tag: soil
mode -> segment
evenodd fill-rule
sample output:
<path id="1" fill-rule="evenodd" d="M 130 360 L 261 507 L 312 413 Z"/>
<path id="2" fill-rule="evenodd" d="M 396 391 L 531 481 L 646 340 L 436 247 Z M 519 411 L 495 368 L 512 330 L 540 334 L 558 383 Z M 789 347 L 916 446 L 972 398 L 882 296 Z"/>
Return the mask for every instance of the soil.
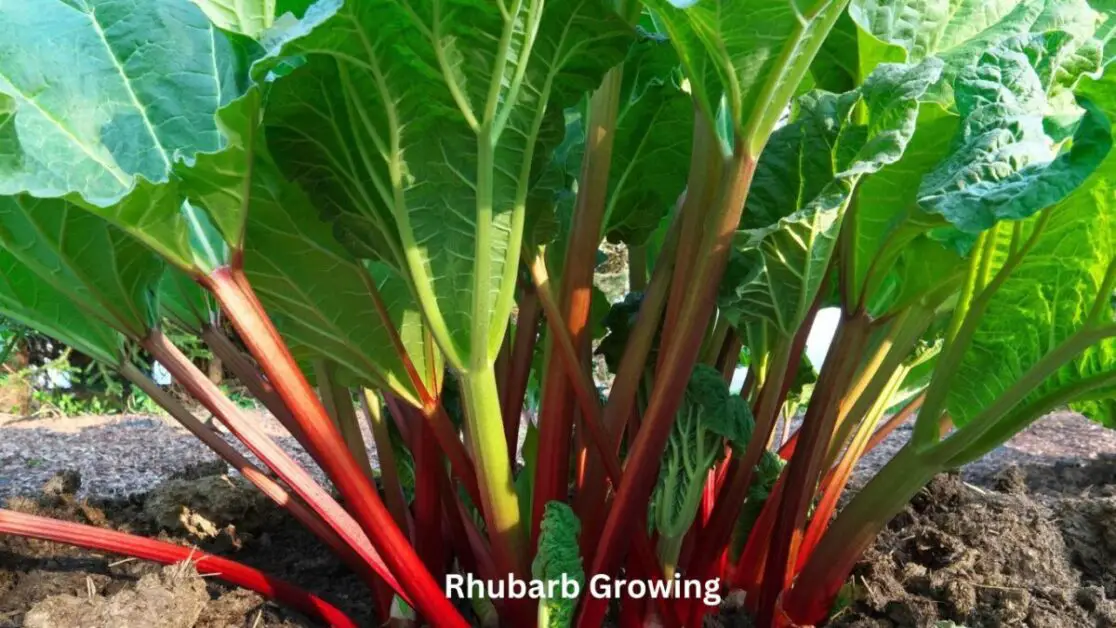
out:
<path id="1" fill-rule="evenodd" d="M 198 574 L 187 564 L 165 567 L 144 561 L 128 560 L 57 544 L 0 535 L 0 628 L 291 628 L 317 625 L 308 618 L 274 604 L 255 594 Z M 81 479 L 74 474 L 55 476 L 38 498 L 13 497 L 5 504 L 11 509 L 135 533 L 197 547 L 204 551 L 225 555 L 320 594 L 363 626 L 373 624 L 367 589 L 312 536 L 244 482 L 224 475 L 224 464 L 218 461 L 192 466 L 145 494 L 123 499 L 77 499 L 74 495 Z"/>
<path id="2" fill-rule="evenodd" d="M 836 613 L 831 625 L 864 628 L 903 626 L 952 626 L 951 622 L 968 627 L 1019 626 L 1046 628 L 1116 626 L 1116 455 L 1083 462 L 1063 462 L 1052 466 L 1010 467 L 989 478 L 987 489 L 964 482 L 959 474 L 943 474 L 934 479 L 888 527 L 855 570 L 849 605 Z"/>
<path id="3" fill-rule="evenodd" d="M 856 569 L 843 606 L 829 625 L 860 628 L 1032 626 L 1037 627 L 1116 626 L 1116 455 L 1081 451 L 1078 458 L 1018 456 L 995 471 L 986 465 L 936 477 L 887 528 Z M 298 584 L 337 605 L 362 626 L 374 625 L 365 586 L 296 523 L 215 461 L 193 465 L 145 492 L 127 497 L 97 497 L 81 490 L 81 476 L 73 472 L 54 475 L 34 498 L 10 497 L 6 507 L 169 540 L 228 556 Z M 49 543 L 0 536 L 0 628 L 43 627 L 299 627 L 316 625 L 307 618 L 181 566 L 164 567 Z M 744 626 L 746 621 L 726 612 L 715 625 Z"/>

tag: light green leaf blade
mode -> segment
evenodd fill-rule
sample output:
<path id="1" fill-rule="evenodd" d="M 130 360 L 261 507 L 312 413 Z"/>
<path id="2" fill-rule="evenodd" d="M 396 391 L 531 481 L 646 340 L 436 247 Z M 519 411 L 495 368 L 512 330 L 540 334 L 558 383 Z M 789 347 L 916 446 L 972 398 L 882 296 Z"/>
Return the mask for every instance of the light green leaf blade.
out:
<path id="1" fill-rule="evenodd" d="M 0 5 L 0 101 L 10 114 L 18 149 L 0 161 L 0 194 L 28 193 L 51 198 L 76 192 L 94 205 L 112 204 L 131 189 L 137 176 L 162 183 L 176 160 L 220 149 L 223 143 L 214 115 L 218 108 L 242 92 L 245 65 L 244 50 L 216 29 L 190 0 L 99 0 L 27 2 L 8 0 Z M 13 140 L 11 132 L 3 132 L 6 144 Z"/>
<path id="2" fill-rule="evenodd" d="M 852 243 L 844 260 L 847 275 L 848 303 L 859 303 L 863 300 L 880 304 L 885 297 L 877 294 L 897 259 L 912 241 L 926 231 L 935 221 L 925 220 L 917 208 L 916 202 L 921 179 L 948 155 L 959 125 L 959 119 L 935 103 L 921 103 L 915 132 L 901 159 L 860 182 L 857 192 L 857 207 L 854 217 L 856 230 L 848 236 Z M 874 313 L 883 313 L 874 307 Z"/>
<path id="3" fill-rule="evenodd" d="M 273 166 L 262 160 L 255 163 L 245 250 L 245 272 L 268 312 L 274 316 L 276 325 L 285 338 L 331 360 L 371 385 L 386 387 L 413 404 L 420 405 L 420 398 L 378 310 L 373 289 L 377 290 L 385 305 L 385 314 L 397 330 L 420 378 L 429 386 L 428 372 L 440 373 L 438 363 L 428 364 L 428 348 L 424 341 L 421 314 L 404 279 L 383 264 L 367 269 L 334 239 L 330 225 L 323 223 L 298 186 L 285 182 Z"/>
<path id="4" fill-rule="evenodd" d="M 97 319 L 89 316 L 75 305 L 68 297 L 51 287 L 7 250 L 0 248 L 0 313 L 59 341 L 109 365 L 120 365 L 124 355 L 123 338 L 110 327 Z"/>
<path id="5" fill-rule="evenodd" d="M 957 252 L 937 241 L 923 235 L 915 235 L 901 247 L 880 274 L 883 280 L 872 286 L 868 293 L 872 299 L 867 303 L 867 311 L 876 318 L 892 312 L 898 312 L 917 303 L 936 310 L 956 289 L 963 277 L 966 266 Z"/>
<path id="6" fill-rule="evenodd" d="M 192 0 L 206 15 L 213 24 L 222 29 L 256 38 L 274 25 L 276 18 L 285 7 L 277 7 L 277 0 Z"/>
<path id="7" fill-rule="evenodd" d="M 163 263 L 138 241 L 106 221 L 64 199 L 39 199 L 24 195 L 0 197 L 0 244 L 43 280 L 67 296 L 90 316 L 97 318 L 132 339 L 143 338 L 157 321 L 154 293 L 163 269 Z"/>
<path id="8" fill-rule="evenodd" d="M 173 266 L 166 266 L 158 286 L 158 303 L 160 315 L 184 331 L 200 336 L 205 326 L 214 324 L 219 314 L 218 308 L 210 294 L 185 273 Z"/>
<path id="9" fill-rule="evenodd" d="M 810 2 L 768 2 L 764 0 L 705 0 L 687 8 L 678 8 L 667 0 L 652 0 L 647 3 L 677 49 L 688 78 L 694 99 L 709 121 L 715 121 L 722 92 L 727 98 L 736 134 L 750 142 L 744 148 L 751 155 L 758 156 L 770 133 L 808 70 L 816 52 L 847 5 L 847 0 L 814 0 Z"/>
<path id="10" fill-rule="evenodd" d="M 567 107 L 598 84 L 605 70 L 621 60 L 632 32 L 598 0 L 526 3 L 505 14 L 496 4 L 462 1 L 400 3 L 322 1 L 309 10 L 303 24 L 278 43 L 283 54 L 305 54 L 308 62 L 275 85 L 267 120 L 269 144 L 287 175 L 303 185 L 323 213 L 359 236 L 383 258 L 407 269 L 432 329 L 450 361 L 461 370 L 489 361 L 498 349 L 511 308 L 534 150 L 547 106 Z"/>
<path id="11" fill-rule="evenodd" d="M 954 79 L 963 69 L 974 65 L 984 52 L 1010 37 L 1060 29 L 1074 36 L 1079 46 L 1087 45 L 1093 36 L 1101 16 L 1084 0 L 853 0 L 849 6 L 849 15 L 870 38 L 860 38 L 861 69 L 870 71 L 878 62 L 904 60 L 916 62 L 934 56 L 942 58 L 947 65 L 935 97 L 944 104 L 949 103 Z"/>
<path id="12" fill-rule="evenodd" d="M 677 55 L 669 43 L 648 39 L 635 45 L 625 61 L 615 135 L 606 210 L 605 229 L 609 241 L 641 246 L 647 240 L 685 187 L 692 143 L 693 109 L 690 98 L 680 88 Z"/>
<path id="13" fill-rule="evenodd" d="M 1103 301 L 1104 321 L 1114 321 L 1111 294 L 1098 295 L 1107 270 L 1116 260 L 1116 191 L 1111 184 L 1116 171 L 1116 155 L 1110 154 L 1084 185 L 1049 210 L 1052 215 L 1038 242 L 994 296 L 949 391 L 947 406 L 957 425 L 963 425 L 993 401 L 1050 350 L 1082 328 L 1098 296 Z M 1116 339 L 1110 338 L 1095 345 L 1057 371 L 1027 397 L 1033 399 L 1071 385 L 1087 377 L 1116 372 Z M 1092 419 L 1116 427 L 1116 405 L 1111 394 L 1085 400 L 1074 406 Z M 1108 77 L 1087 87 L 1087 96 L 1094 97 L 1108 115 L 1116 115 L 1112 97 L 1113 80 Z"/>
<path id="14" fill-rule="evenodd" d="M 852 90 L 859 84 L 861 75 L 859 66 L 858 45 L 859 30 L 846 11 L 839 17 L 818 51 L 810 68 L 810 73 L 817 89 L 839 93 Z"/>
<path id="15" fill-rule="evenodd" d="M 937 77 L 941 64 L 929 62 L 916 66 L 882 65 L 860 90 L 839 95 L 814 91 L 800 98 L 793 121 L 775 133 L 758 166 L 737 241 L 737 251 L 721 285 L 719 307 L 734 325 L 745 323 L 745 317 L 765 319 L 782 335 L 792 335 L 802 322 L 829 268 L 844 213 L 858 179 L 898 160 L 914 132 L 919 98 Z M 861 104 L 869 112 L 867 125 L 853 123 L 853 113 Z"/>

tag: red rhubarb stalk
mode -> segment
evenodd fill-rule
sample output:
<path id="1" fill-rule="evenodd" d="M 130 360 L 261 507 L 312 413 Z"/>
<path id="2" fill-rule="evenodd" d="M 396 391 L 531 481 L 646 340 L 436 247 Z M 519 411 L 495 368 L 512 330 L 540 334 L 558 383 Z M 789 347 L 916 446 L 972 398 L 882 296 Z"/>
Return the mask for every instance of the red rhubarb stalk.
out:
<path id="1" fill-rule="evenodd" d="M 241 454 L 219 435 L 195 417 L 175 398 L 157 385 L 132 364 L 125 363 L 118 372 L 142 390 L 205 444 L 269 498 L 287 511 L 297 520 L 320 539 L 344 561 L 371 583 L 374 573 L 369 567 L 340 536 L 315 513 L 291 495 L 281 486 Z"/>
<path id="2" fill-rule="evenodd" d="M 415 492 L 414 513 L 416 532 L 417 549 L 428 569 L 436 578 L 444 579 L 445 565 L 445 546 L 442 535 L 443 514 L 441 508 L 441 476 L 444 472 L 440 450 L 429 425 L 423 416 L 416 411 L 412 411 L 414 430 L 418 437 L 413 451 L 415 467 Z"/>
<path id="3" fill-rule="evenodd" d="M 602 425 L 599 401 L 594 394 L 595 389 L 589 375 L 580 366 L 572 340 L 567 333 L 549 288 L 544 266 L 541 260 L 531 265 L 531 273 L 536 285 L 536 290 L 545 313 L 548 326 L 559 361 L 558 365 L 563 367 L 572 385 L 581 413 L 583 427 L 603 463 L 609 480 L 613 486 L 619 484 L 622 473 L 618 456 L 609 449 Z M 633 533 L 637 557 L 646 573 L 664 574 L 644 529 L 637 527 Z"/>
<path id="4" fill-rule="evenodd" d="M 277 600 L 299 611 L 339 628 L 357 628 L 357 624 L 338 609 L 322 599 L 299 588 L 248 566 L 187 547 L 81 524 L 66 522 L 4 509 L 0 509 L 0 533 L 45 540 L 144 559 L 163 564 L 174 564 L 185 561 L 193 562 L 199 572 L 213 575 L 231 584 L 252 590 L 268 598 Z"/>
<path id="5" fill-rule="evenodd" d="M 786 482 L 776 520 L 772 547 L 760 593 L 758 618 L 761 624 L 770 624 L 774 616 L 777 600 L 783 589 L 787 587 L 803 534 L 806 516 L 837 417 L 842 398 L 855 374 L 860 355 L 868 339 L 871 326 L 869 318 L 863 314 L 853 314 L 845 319 L 839 327 L 804 420 L 799 445 L 799 454 L 791 459 L 785 472 Z"/>
<path id="6" fill-rule="evenodd" d="M 140 343 L 183 387 L 221 422 L 262 461 L 286 483 L 366 561 L 382 577 L 400 591 L 399 584 L 356 521 L 296 462 L 234 404 L 183 354 L 158 330 L 153 331 Z"/>
<path id="7" fill-rule="evenodd" d="M 676 219 L 668 232 L 664 246 L 652 274 L 652 278 L 643 295 L 637 320 L 628 338 L 609 396 L 602 419 L 608 438 L 608 446 L 618 457 L 626 426 L 634 436 L 638 428 L 637 396 L 660 325 L 668 293 L 679 224 Z M 596 549 L 596 543 L 606 510 L 605 498 L 607 489 L 603 464 L 598 458 L 591 456 L 586 474 L 585 490 L 576 496 L 575 509 L 582 523 L 582 555 L 586 562 L 591 562 Z"/>
<path id="8" fill-rule="evenodd" d="M 616 67 L 608 72 L 590 100 L 585 149 L 579 181 L 579 189 L 560 281 L 560 312 L 574 347 L 580 347 L 587 332 L 596 258 L 605 214 L 609 175 L 623 67 Z M 573 424 L 574 401 L 571 397 L 571 385 L 553 352 L 548 352 L 539 421 L 539 445 L 532 503 L 531 538 L 534 547 L 546 504 L 552 500 L 567 501 L 569 490 L 571 437 Z"/>
<path id="9" fill-rule="evenodd" d="M 847 485 L 856 464 L 862 457 L 868 451 L 893 429 L 911 416 L 924 398 L 924 394 L 916 397 L 877 430 L 873 431 L 876 421 L 869 418 L 864 421 L 844 454 L 836 466 L 830 470 L 819 486 L 822 497 L 816 506 L 802 543 L 795 568 L 795 575 L 801 569 L 828 527 L 839 498 Z M 889 389 L 886 397 L 880 397 L 885 404 L 894 391 Z"/>
<path id="10" fill-rule="evenodd" d="M 694 277 L 688 281 L 689 291 L 673 337 L 664 336 L 665 345 L 647 411 L 626 463 L 626 468 L 601 534 L 590 571 L 592 575 L 612 572 L 626 548 L 633 513 L 638 508 L 645 507 L 656 479 L 658 466 L 686 386 L 695 363 L 703 335 L 714 307 L 716 289 L 727 263 L 728 256 L 756 163 L 750 156 L 738 153 L 729 164 L 728 183 L 718 204 L 717 221 L 706 231 L 694 269 Z M 591 598 L 583 603 L 578 626 L 598 626 L 603 620 L 606 600 Z"/>
<path id="11" fill-rule="evenodd" d="M 505 428 L 505 435 L 508 445 L 509 459 L 514 460 L 518 443 L 519 431 L 534 352 L 537 343 L 539 318 L 541 312 L 537 296 L 529 283 L 525 283 L 521 289 L 518 307 L 517 322 L 511 356 L 508 363 L 507 378 L 502 394 L 501 405 Z"/>
<path id="12" fill-rule="evenodd" d="M 212 325 L 206 325 L 201 332 L 201 338 L 212 351 L 249 391 L 291 434 L 310 453 L 308 448 L 309 442 L 298 424 L 277 393 L 250 358 L 241 352 L 225 334 Z"/>
<path id="13" fill-rule="evenodd" d="M 444 625 L 465 628 L 467 623 L 445 596 L 438 584 L 424 566 L 380 499 L 373 485 L 367 479 L 271 322 L 240 271 L 222 266 L 202 280 L 220 303 L 238 332 L 306 433 L 319 455 L 318 461 L 344 497 L 356 520 L 383 556 L 385 562 L 415 603 L 417 610 L 426 617 L 437 617 Z"/>

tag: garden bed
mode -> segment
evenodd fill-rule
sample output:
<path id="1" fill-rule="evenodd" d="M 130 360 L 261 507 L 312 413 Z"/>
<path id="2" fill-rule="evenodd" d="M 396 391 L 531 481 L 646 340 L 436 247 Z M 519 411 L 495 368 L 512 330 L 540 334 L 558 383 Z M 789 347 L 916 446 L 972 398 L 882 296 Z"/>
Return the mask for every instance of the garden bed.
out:
<path id="1" fill-rule="evenodd" d="M 833 626 L 932 626 L 943 620 L 969 626 L 1116 626 L 1116 455 L 1104 452 L 1104 439 L 1090 439 L 1090 425 L 1068 414 L 1049 418 L 978 465 L 938 478 L 896 519 L 857 568 L 851 604 L 837 613 Z M 222 475 L 223 464 L 196 464 L 166 479 L 147 492 L 121 498 L 79 492 L 76 475 L 56 475 L 38 496 L 9 498 L 9 508 L 194 544 L 207 551 L 229 555 L 321 594 L 363 625 L 372 625 L 367 592 L 322 546 L 252 489 Z M 110 557 L 56 544 L 0 536 L 0 626 L 145 627 L 310 626 L 308 619 L 269 603 L 253 593 L 230 587 L 191 571 Z M 741 615 L 730 611 L 722 615 L 720 626 L 747 626 Z M 1062 439 L 1044 439 L 1041 430 L 1056 430 Z M 899 429 L 895 443 L 908 435 Z"/>

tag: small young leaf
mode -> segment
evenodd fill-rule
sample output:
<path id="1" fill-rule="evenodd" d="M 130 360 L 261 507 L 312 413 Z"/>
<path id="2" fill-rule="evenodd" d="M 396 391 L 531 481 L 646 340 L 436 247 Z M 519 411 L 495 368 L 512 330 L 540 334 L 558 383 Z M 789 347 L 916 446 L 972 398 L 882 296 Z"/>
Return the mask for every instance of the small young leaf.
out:
<path id="1" fill-rule="evenodd" d="M 584 585 L 585 577 L 579 550 L 578 536 L 580 532 L 580 522 L 570 507 L 563 502 L 551 501 L 546 504 L 540 529 L 537 553 L 532 563 L 532 577 L 545 582 L 561 581 L 563 577 L 578 584 L 578 590 Z M 561 595 L 562 587 L 556 587 L 560 595 L 539 601 L 539 628 L 568 628 L 571 624 L 577 604 L 577 599 L 567 599 Z"/>

